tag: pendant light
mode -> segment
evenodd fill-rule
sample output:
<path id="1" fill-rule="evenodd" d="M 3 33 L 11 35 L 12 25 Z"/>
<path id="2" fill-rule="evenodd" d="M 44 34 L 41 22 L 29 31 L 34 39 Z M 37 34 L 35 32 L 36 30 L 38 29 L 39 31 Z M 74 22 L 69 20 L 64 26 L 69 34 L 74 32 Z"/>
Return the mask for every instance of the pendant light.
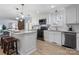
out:
<path id="1" fill-rule="evenodd" d="M 19 12 L 18 14 L 19 8 L 16 8 L 17 12 L 16 11 L 17 15 L 16 13 L 17 17 L 16 15 L 16 20 L 19 20 Z"/>
<path id="2" fill-rule="evenodd" d="M 21 4 L 22 8 L 21 14 L 21 18 L 24 19 L 24 8 L 23 10 L 24 4 Z"/>
<path id="3" fill-rule="evenodd" d="M 24 8 L 23 10 L 24 4 L 21 4 L 21 10 L 19 8 L 16 8 L 17 12 L 17 16 L 16 19 L 22 21 L 23 21 L 24 17 Z M 19 13 L 18 11 L 20 10 L 21 12 Z"/>

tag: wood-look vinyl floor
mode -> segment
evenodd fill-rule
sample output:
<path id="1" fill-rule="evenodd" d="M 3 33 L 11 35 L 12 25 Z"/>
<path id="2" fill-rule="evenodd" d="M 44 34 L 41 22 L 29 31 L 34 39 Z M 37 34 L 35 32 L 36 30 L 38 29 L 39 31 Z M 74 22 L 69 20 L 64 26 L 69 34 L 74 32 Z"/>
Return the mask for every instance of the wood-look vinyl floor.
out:
<path id="1" fill-rule="evenodd" d="M 79 51 L 78 51 L 68 48 L 60 46 L 55 43 L 50 43 L 43 41 L 37 40 L 37 50 L 30 55 L 79 55 Z M 0 47 L 0 55 L 5 55 L 3 52 L 3 51 Z"/>
<path id="2" fill-rule="evenodd" d="M 31 54 L 34 55 L 79 55 L 79 51 L 78 51 L 68 48 L 60 46 L 55 43 L 50 43 L 43 41 L 38 40 L 37 43 L 37 51 Z"/>

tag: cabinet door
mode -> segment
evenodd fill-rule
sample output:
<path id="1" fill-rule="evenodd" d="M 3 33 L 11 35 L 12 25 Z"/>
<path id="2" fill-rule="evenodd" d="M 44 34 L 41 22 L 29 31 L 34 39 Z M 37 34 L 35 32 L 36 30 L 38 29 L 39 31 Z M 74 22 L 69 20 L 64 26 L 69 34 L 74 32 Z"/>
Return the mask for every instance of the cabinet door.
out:
<path id="1" fill-rule="evenodd" d="M 76 46 L 77 44 L 76 50 L 79 51 L 79 37 L 77 37 L 76 43 L 77 41 Z"/>
<path id="2" fill-rule="evenodd" d="M 76 7 L 72 5 L 72 6 L 67 7 L 66 10 L 66 18 L 67 24 L 71 24 L 69 23 L 73 24 L 71 23 L 76 23 Z"/>
<path id="3" fill-rule="evenodd" d="M 49 41 L 51 42 L 55 42 L 55 39 L 54 36 L 55 38 L 54 33 L 53 31 L 50 31 L 48 37 L 49 35 Z"/>
<path id="4" fill-rule="evenodd" d="M 44 29 L 44 39 L 45 41 L 49 41 L 48 35 L 49 35 L 48 31 L 45 31 Z"/>
<path id="5" fill-rule="evenodd" d="M 59 45 L 61 45 L 61 32 L 55 32 L 54 35 L 55 39 L 54 37 L 55 42 Z"/>
<path id="6" fill-rule="evenodd" d="M 79 23 L 79 5 L 77 5 L 77 13 L 76 11 L 77 15 L 77 23 Z"/>
<path id="7" fill-rule="evenodd" d="M 48 30 L 44 31 L 44 40 L 49 42 L 52 43 L 50 42 L 55 42 L 54 36 L 54 32 L 52 31 L 46 31 Z"/>

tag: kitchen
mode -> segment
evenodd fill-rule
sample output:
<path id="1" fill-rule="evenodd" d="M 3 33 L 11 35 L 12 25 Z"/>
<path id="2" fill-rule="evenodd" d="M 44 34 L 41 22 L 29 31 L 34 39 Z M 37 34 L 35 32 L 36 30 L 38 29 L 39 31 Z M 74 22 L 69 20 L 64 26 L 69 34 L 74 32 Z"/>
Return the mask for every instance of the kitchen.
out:
<path id="1" fill-rule="evenodd" d="M 0 21 L 0 25 L 4 24 L 7 28 L 5 31 L 9 31 L 10 32 L 10 36 L 13 36 L 13 37 L 18 38 L 19 41 L 18 41 L 18 52 L 19 52 L 19 54 L 21 54 L 21 55 L 31 54 L 33 52 L 37 50 L 37 39 L 39 41 L 40 40 L 44 42 L 49 42 L 49 43 L 56 43 L 58 46 L 64 47 L 72 49 L 79 51 L 79 30 L 78 30 L 79 26 L 78 25 L 79 25 L 78 21 L 79 22 L 78 16 L 79 16 L 78 12 L 79 13 L 79 10 L 78 9 L 79 9 L 79 7 L 78 7 L 79 5 L 75 5 L 75 4 L 45 4 L 45 5 L 42 5 L 42 4 L 37 4 L 38 5 L 34 4 L 33 6 L 32 4 L 21 4 L 21 5 L 17 5 L 15 4 L 13 5 L 13 4 L 9 5 L 7 4 L 6 6 L 5 4 L 1 5 L 0 6 L 3 6 L 3 7 L 0 7 L 1 11 L 4 9 L 3 7 L 8 7 L 7 9 L 5 8 L 5 13 L 2 13 L 2 15 L 5 15 L 0 17 L 2 17 Z M 20 18 L 18 19 L 18 13 L 20 13 L 21 12 L 21 16 L 22 16 L 22 18 Z M 6 12 L 7 10 L 12 10 L 8 13 L 9 14 L 9 16 L 5 14 L 7 14 L 7 12 Z M 6 19 L 6 18 L 9 18 L 9 19 Z M 22 10 L 20 10 L 22 8 Z M 12 17 L 11 15 L 13 15 Z M 4 20 L 2 21 L 2 19 Z M 21 12 L 21 11 L 23 11 Z M 17 14 L 15 15 L 15 14 Z M 4 17 L 4 16 L 6 16 Z M 2 27 L 0 26 L 0 27 Z M 73 35 L 71 36 L 71 35 Z M 9 7 L 8 6 L 9 6 Z M 16 6 L 17 6 L 17 7 Z M 23 12 L 23 13 L 22 13 Z M 10 18 L 11 17 L 11 18 Z M 23 17 L 24 17 L 24 18 Z M 12 19 L 12 20 L 11 20 Z M 17 22 L 18 21 L 18 22 Z M 74 39 L 73 39 L 74 38 Z M 23 40 L 22 40 L 23 39 Z"/>
<path id="2" fill-rule="evenodd" d="M 57 29 L 57 30 L 51 30 L 49 29 L 49 30 L 45 31 L 45 34 L 44 34 L 46 38 L 45 39 L 46 39 L 46 41 L 49 41 L 49 42 L 55 42 L 58 43 L 58 45 L 62 45 L 66 47 L 73 48 L 73 49 L 76 49 L 78 51 L 79 50 L 79 46 L 78 46 L 79 45 L 78 43 L 79 43 L 79 41 L 78 41 L 78 26 L 79 24 L 78 24 L 78 12 L 79 10 L 78 10 L 79 8 L 78 7 L 79 5 L 71 5 L 65 8 L 65 15 L 66 15 L 66 25 L 67 25 L 67 28 L 65 27 L 65 30 L 60 30 L 60 29 Z M 58 40 L 57 40 L 58 37 Z M 58 24 L 59 25 L 59 24 Z M 58 27 L 57 28 L 58 28 Z M 61 27 L 60 27 L 61 28 Z M 49 34 L 49 35 L 48 34 Z M 48 35 L 48 36 L 47 36 Z"/>

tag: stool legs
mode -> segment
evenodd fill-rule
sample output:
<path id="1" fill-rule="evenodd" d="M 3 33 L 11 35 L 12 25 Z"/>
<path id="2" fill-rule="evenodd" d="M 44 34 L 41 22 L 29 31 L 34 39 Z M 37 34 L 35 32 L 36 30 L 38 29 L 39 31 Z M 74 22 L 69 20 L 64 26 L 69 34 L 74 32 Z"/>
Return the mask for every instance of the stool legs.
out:
<path id="1" fill-rule="evenodd" d="M 14 49 L 14 42 L 9 43 L 11 44 L 11 49 L 15 50 Z"/>
<path id="2" fill-rule="evenodd" d="M 3 45 L 3 52 L 6 53 L 6 47 L 7 47 L 5 42 Z"/>
<path id="3" fill-rule="evenodd" d="M 17 39 L 15 43 L 16 43 L 16 54 L 18 54 L 17 47 Z"/>
<path id="4" fill-rule="evenodd" d="M 1 49 L 3 49 L 3 39 L 1 37 Z"/>
<path id="5" fill-rule="evenodd" d="M 9 55 L 10 43 L 8 43 L 7 46 L 7 55 Z"/>

